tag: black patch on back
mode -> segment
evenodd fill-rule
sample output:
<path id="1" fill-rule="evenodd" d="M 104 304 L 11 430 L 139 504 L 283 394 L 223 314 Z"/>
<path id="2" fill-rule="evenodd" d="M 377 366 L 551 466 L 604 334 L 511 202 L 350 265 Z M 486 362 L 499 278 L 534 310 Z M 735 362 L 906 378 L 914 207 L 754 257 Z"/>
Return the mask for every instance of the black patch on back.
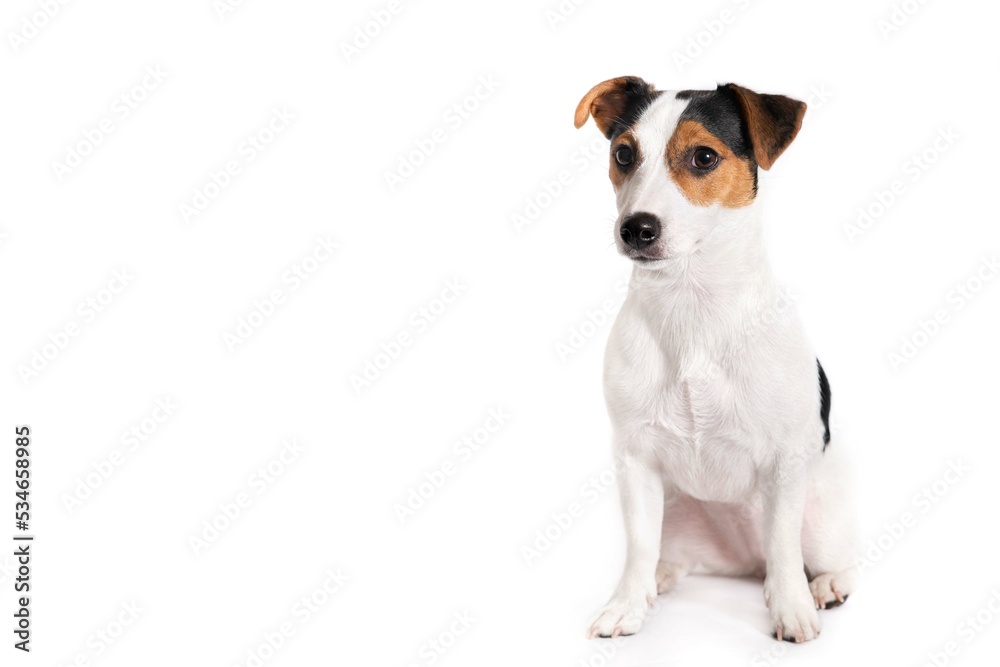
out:
<path id="1" fill-rule="evenodd" d="M 699 123 L 722 141 L 734 154 L 751 162 L 754 178 L 754 195 L 757 188 L 757 165 L 754 157 L 752 144 L 739 100 L 736 92 L 727 87 L 720 86 L 715 90 L 681 90 L 676 95 L 677 99 L 690 101 L 678 120 L 690 119 Z"/>
<path id="2" fill-rule="evenodd" d="M 829 417 L 832 397 L 831 390 L 826 374 L 819 360 L 817 359 L 819 378 L 820 395 L 821 399 L 820 414 L 825 430 L 823 438 L 824 443 L 823 450 L 824 452 L 831 439 L 829 424 Z"/>
<path id="3" fill-rule="evenodd" d="M 653 102 L 661 95 L 663 91 L 658 91 L 650 84 L 638 80 L 629 82 L 624 88 L 624 93 L 628 101 L 623 111 L 615 120 L 608 138 L 612 141 L 636 123 L 639 118 Z"/>

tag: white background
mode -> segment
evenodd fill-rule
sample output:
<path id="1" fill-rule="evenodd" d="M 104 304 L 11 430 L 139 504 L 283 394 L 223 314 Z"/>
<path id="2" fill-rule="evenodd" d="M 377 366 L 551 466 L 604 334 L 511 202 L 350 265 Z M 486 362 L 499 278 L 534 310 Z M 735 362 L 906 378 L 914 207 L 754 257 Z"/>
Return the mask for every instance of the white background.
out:
<path id="1" fill-rule="evenodd" d="M 13 650 L 12 547 L 1 550 L 3 664 L 252 665 L 267 636 L 288 622 L 295 631 L 262 665 L 602 665 L 923 664 L 955 642 L 948 664 L 983 665 L 1000 651 L 1000 618 L 970 633 L 966 620 L 999 595 L 997 517 L 998 286 L 976 274 L 1000 249 L 996 220 L 997 6 L 987 3 L 910 1 L 891 32 L 892 2 L 586 2 L 556 22 L 553 3 L 406 2 L 357 54 L 343 50 L 386 3 L 247 2 L 221 15 L 212 2 L 69 2 L 47 19 L 34 1 L 12 0 L 3 9 L 0 249 L 0 412 L 11 451 L 15 424 L 32 426 L 33 652 Z M 592 123 L 576 132 L 571 121 L 576 104 L 593 83 L 629 73 L 667 88 L 709 88 L 726 81 L 804 99 L 811 106 L 799 137 L 761 182 L 772 261 L 793 295 L 833 386 L 835 445 L 852 451 L 869 565 L 858 593 L 841 609 L 822 613 L 823 634 L 808 646 L 773 642 L 759 582 L 694 577 L 687 579 L 633 639 L 586 641 L 586 626 L 617 580 L 625 551 L 616 488 L 598 480 L 611 459 L 599 374 L 608 325 L 587 323 L 608 299 L 617 310 L 629 268 L 610 243 L 614 206 L 603 139 Z M 277 288 L 285 301 L 233 351 L 224 338 Z M 243 492 L 251 503 L 197 555 L 190 540 Z M 404 522 L 394 507 L 450 461 L 453 474 Z M 350 380 L 402 333 L 411 341 L 360 393 Z M 231 159 L 241 169 L 198 215 L 180 213 Z M 303 450 L 259 495 L 254 476 L 293 438 Z M 453 449 L 499 408 L 510 418 L 470 457 Z M 276 108 L 295 116 L 251 161 L 241 144 L 267 126 Z M 393 190 L 385 177 L 432 135 L 444 140 Z M 12 545 L 14 489 L 10 471 L 3 474 L 1 539 Z M 945 319 L 902 364 L 890 360 L 940 309 Z M 876 210 L 896 179 L 900 193 L 861 233 L 848 234 L 862 208 Z M 54 164 L 76 149 L 90 154 L 61 179 Z M 340 246 L 327 261 L 308 263 L 320 236 Z M 282 276 L 305 263 L 316 270 L 296 289 Z M 337 568 L 349 580 L 331 595 L 316 591 Z M 293 606 L 312 594 L 325 602 L 305 619 Z M 116 626 L 123 603 L 143 610 L 124 630 Z M 122 433 L 144 426 L 151 433 L 132 451 Z M 106 117 L 112 128 L 91 151 L 85 141 Z M 462 286 L 458 299 L 438 310 L 447 280 Z M 160 424 L 149 419 L 166 398 L 179 407 Z M 459 637 L 448 636 L 456 613 L 475 619 Z M 553 524 L 576 503 L 581 511 L 564 530 Z M 116 294 L 104 289 L 124 269 L 129 283 Z M 552 198 L 545 189 L 563 170 L 567 185 Z M 417 323 L 422 306 L 440 312 L 426 327 Z M 944 481 L 953 462 L 969 471 Z M 153 88 L 146 67 L 166 73 Z M 952 291 L 970 282 L 971 301 Z M 105 300 L 92 318 L 87 299 Z M 123 93 L 136 107 L 121 115 Z M 117 634 L 109 648 L 97 631 Z"/>

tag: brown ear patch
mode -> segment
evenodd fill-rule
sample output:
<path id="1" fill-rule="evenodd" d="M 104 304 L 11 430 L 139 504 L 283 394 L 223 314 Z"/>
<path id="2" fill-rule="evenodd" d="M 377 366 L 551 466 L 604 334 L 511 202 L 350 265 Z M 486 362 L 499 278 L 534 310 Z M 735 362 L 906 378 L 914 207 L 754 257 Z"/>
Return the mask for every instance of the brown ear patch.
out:
<path id="1" fill-rule="evenodd" d="M 756 193 L 755 165 L 749 158 L 742 158 L 733 153 L 722 140 L 711 133 L 698 121 L 686 119 L 679 122 L 667 145 L 665 159 L 672 178 L 686 198 L 695 205 L 708 206 L 718 203 L 727 208 L 735 208 L 748 205 L 754 200 Z M 718 154 L 720 159 L 716 167 L 706 172 L 698 172 L 691 167 L 690 162 L 694 149 L 702 146 L 710 148 Z"/>
<path id="2" fill-rule="evenodd" d="M 657 94 L 653 87 L 638 77 L 627 76 L 611 79 L 597 84 L 580 100 L 575 112 L 574 123 L 576 128 L 582 127 L 590 116 L 594 117 L 595 122 L 606 138 L 610 139 L 630 126 L 638 117 L 643 109 Z"/>
<path id="3" fill-rule="evenodd" d="M 781 95 L 761 94 L 734 84 L 725 86 L 735 92 L 743 112 L 756 160 L 763 169 L 767 170 L 793 140 L 800 129 L 806 108 L 806 103 Z"/>

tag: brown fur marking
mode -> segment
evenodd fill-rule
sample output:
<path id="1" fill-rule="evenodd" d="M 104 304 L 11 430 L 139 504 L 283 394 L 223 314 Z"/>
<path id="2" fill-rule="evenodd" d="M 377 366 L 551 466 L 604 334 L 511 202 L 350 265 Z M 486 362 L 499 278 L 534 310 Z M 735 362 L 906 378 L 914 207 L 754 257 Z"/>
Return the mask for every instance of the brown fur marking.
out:
<path id="1" fill-rule="evenodd" d="M 755 197 L 754 178 L 755 165 L 749 160 L 740 158 L 730 151 L 725 144 L 697 121 L 686 119 L 679 123 L 667 145 L 665 159 L 673 179 L 687 199 L 696 205 L 707 206 L 718 203 L 727 208 L 741 207 L 750 204 Z M 720 160 L 716 167 L 708 172 L 699 174 L 693 171 L 690 165 L 691 151 L 700 146 L 711 148 L 719 155 Z"/>
<path id="2" fill-rule="evenodd" d="M 624 111 L 629 101 L 624 91 L 630 81 L 642 81 L 636 77 L 618 77 L 598 83 L 582 98 L 575 112 L 574 124 L 576 128 L 582 127 L 586 122 L 588 117 L 592 115 L 599 129 L 609 139 L 615 122 Z"/>
<path id="3" fill-rule="evenodd" d="M 611 144 L 609 170 L 609 175 L 615 189 L 618 189 L 625 181 L 629 177 L 636 171 L 637 166 L 640 162 L 641 158 L 640 147 L 630 130 L 622 134 Z M 633 161 L 630 169 L 624 170 L 618 165 L 615 156 L 615 152 L 619 145 L 627 145 L 632 149 L 633 155 Z"/>
<path id="4" fill-rule="evenodd" d="M 755 158 L 761 168 L 768 170 L 777 158 L 781 155 L 799 132 L 806 109 L 806 103 L 781 95 L 761 94 L 734 84 L 728 84 L 729 88 L 736 92 L 747 122 L 747 126 L 753 147 Z"/>

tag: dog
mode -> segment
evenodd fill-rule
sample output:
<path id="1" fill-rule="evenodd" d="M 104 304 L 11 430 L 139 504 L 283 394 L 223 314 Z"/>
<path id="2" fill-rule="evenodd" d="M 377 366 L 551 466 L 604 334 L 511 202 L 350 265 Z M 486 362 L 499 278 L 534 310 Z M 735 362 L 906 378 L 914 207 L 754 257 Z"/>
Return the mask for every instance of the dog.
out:
<path id="1" fill-rule="evenodd" d="M 637 633 L 655 596 L 669 592 L 688 572 L 763 578 L 764 595 L 775 639 L 804 643 L 820 634 L 818 609 L 841 605 L 858 586 L 858 542 L 843 450 L 830 440 L 831 386 L 788 301 L 776 285 L 764 251 L 757 168 L 768 170 L 798 134 L 807 105 L 783 95 L 761 94 L 732 83 L 713 90 L 662 91 L 632 75 L 598 83 L 580 101 L 574 117 L 578 129 L 591 117 L 610 143 L 610 175 L 618 210 L 614 236 L 618 252 L 633 262 L 628 294 L 608 336 L 602 383 L 610 421 L 627 545 L 624 571 L 614 593 L 592 622 L 587 636 L 613 637 Z"/>

